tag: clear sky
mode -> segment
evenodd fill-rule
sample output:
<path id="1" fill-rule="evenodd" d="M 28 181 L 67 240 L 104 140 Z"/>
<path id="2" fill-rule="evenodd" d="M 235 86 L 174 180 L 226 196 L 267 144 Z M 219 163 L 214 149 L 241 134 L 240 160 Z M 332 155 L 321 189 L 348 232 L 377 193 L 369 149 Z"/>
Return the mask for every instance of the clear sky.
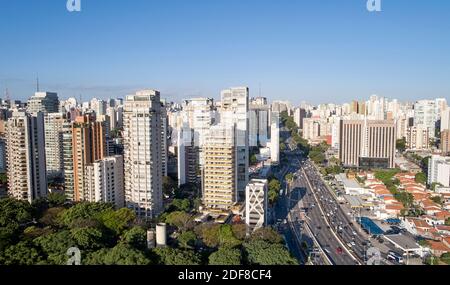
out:
<path id="1" fill-rule="evenodd" d="M 217 97 L 221 89 L 233 86 L 250 86 L 251 96 L 258 96 L 261 85 L 261 94 L 272 100 L 279 99 L 289 100 L 296 104 L 305 101 L 313 103 L 334 102 L 339 103 L 356 99 L 366 99 L 372 94 L 405 100 L 440 97 L 450 98 L 450 0 L 382 0 L 382 13 L 368 13 L 365 0 L 81 0 L 82 12 L 70 14 L 66 9 L 66 0 L 0 0 L 0 88 L 2 98 L 6 87 L 14 99 L 27 99 L 35 90 L 35 79 L 38 73 L 42 90 L 58 92 L 62 98 L 82 95 L 83 99 L 117 97 L 123 97 L 137 89 L 150 88 L 161 90 L 163 97 L 175 100 L 194 96 Z"/>

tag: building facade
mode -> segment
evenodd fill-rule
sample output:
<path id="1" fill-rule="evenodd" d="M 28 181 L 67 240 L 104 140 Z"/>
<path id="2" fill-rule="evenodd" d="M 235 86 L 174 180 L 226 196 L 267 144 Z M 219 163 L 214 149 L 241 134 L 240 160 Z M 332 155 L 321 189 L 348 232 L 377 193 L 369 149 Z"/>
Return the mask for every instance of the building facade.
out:
<path id="1" fill-rule="evenodd" d="M 160 92 L 153 90 L 144 90 L 138 92 L 134 95 L 127 96 L 125 101 L 123 118 L 124 122 L 124 140 L 125 198 L 125 202 L 127 207 L 135 211 L 137 216 L 142 219 L 149 219 L 157 217 L 163 210 L 162 189 L 162 181 L 163 175 L 162 171 L 161 144 L 161 111 Z"/>
<path id="2" fill-rule="evenodd" d="M 17 199 L 31 202 L 39 198 L 46 197 L 48 191 L 46 174 L 44 138 L 44 114 L 39 112 L 34 115 L 31 115 L 24 111 L 17 111 L 17 109 L 7 123 L 6 142 L 7 172 L 8 180 L 8 189 L 11 196 Z"/>

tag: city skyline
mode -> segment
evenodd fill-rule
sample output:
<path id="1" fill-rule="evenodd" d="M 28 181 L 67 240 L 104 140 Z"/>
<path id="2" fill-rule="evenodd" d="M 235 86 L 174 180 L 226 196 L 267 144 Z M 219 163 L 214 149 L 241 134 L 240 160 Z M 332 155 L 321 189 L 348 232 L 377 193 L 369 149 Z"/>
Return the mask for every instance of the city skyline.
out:
<path id="1" fill-rule="evenodd" d="M 450 94 L 449 71 L 450 58 L 444 51 L 450 49 L 450 42 L 445 35 L 450 23 L 444 9 L 449 3 L 427 6 L 411 1 L 383 2 L 383 12 L 371 13 L 366 10 L 366 1 L 342 1 L 338 4 L 327 1 L 306 1 L 274 3 L 269 1 L 230 1 L 220 3 L 194 2 L 187 5 L 180 2 L 136 1 L 132 4 L 82 1 L 83 9 L 80 13 L 69 13 L 65 8 L 66 1 L 18 1 L 1 3 L 0 28 L 4 42 L 0 56 L 0 88 L 3 98 L 6 87 L 13 99 L 26 100 L 36 89 L 36 77 L 40 78 L 41 90 L 57 91 L 61 98 L 75 97 L 94 98 L 123 97 L 145 87 L 157 88 L 166 99 L 177 101 L 191 97 L 219 98 L 219 91 L 226 86 L 249 86 L 251 97 L 263 96 L 271 99 L 289 100 L 295 104 L 305 101 L 315 104 L 333 101 L 340 103 L 375 94 L 404 101 L 445 97 Z M 153 21 L 143 21 L 149 14 Z"/>

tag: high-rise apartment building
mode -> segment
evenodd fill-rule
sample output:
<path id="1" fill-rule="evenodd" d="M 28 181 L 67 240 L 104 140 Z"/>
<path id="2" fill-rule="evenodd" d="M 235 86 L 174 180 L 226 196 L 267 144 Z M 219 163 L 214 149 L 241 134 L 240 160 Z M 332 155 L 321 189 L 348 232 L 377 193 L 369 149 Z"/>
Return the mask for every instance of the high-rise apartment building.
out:
<path id="1" fill-rule="evenodd" d="M 430 144 L 429 129 L 426 127 L 421 125 L 417 125 L 417 126 L 410 127 L 407 129 L 406 142 L 407 148 L 411 150 L 426 150 L 430 148 Z"/>
<path id="2" fill-rule="evenodd" d="M 252 98 L 250 102 L 249 109 L 249 146 L 252 147 L 261 146 L 266 148 L 269 136 L 269 121 L 270 107 L 267 103 L 267 98 L 257 97 L 259 98 Z"/>
<path id="3" fill-rule="evenodd" d="M 450 187 L 450 157 L 446 157 L 437 155 L 433 155 L 429 160 L 428 167 L 428 184 L 430 185 L 434 183 L 439 183 L 445 187 Z"/>
<path id="4" fill-rule="evenodd" d="M 270 135 L 271 139 L 270 143 L 271 159 L 272 163 L 276 164 L 280 163 L 280 117 L 279 113 L 275 112 L 271 112 L 271 131 Z"/>
<path id="5" fill-rule="evenodd" d="M 443 154 L 445 154 L 449 155 L 450 153 L 450 130 L 443 130 L 441 133 L 441 143 L 440 148 Z"/>
<path id="6" fill-rule="evenodd" d="M 232 125 L 221 125 L 212 126 L 206 143 L 203 148 L 205 161 L 202 178 L 203 183 L 203 203 L 206 208 L 213 213 L 217 212 L 219 214 L 223 211 L 228 211 L 237 199 L 237 167 L 236 163 L 237 149 L 235 142 L 235 127 Z"/>
<path id="7" fill-rule="evenodd" d="M 48 191 L 46 174 L 44 138 L 44 115 L 40 112 L 35 113 L 35 115 L 31 115 L 23 111 L 19 111 L 15 110 L 12 115 L 7 124 L 6 141 L 8 187 L 10 195 L 15 198 L 21 200 L 29 201 L 30 203 L 36 199 L 47 196 Z"/>
<path id="8" fill-rule="evenodd" d="M 445 130 L 450 130 L 450 107 L 446 107 L 441 113 L 441 132 Z"/>
<path id="9" fill-rule="evenodd" d="M 70 122 L 65 122 L 63 125 L 63 151 L 62 156 L 63 154 L 63 170 L 64 184 L 66 199 L 70 201 L 75 201 L 74 192 L 75 194 L 74 177 L 74 162 L 73 147 L 73 143 L 72 138 L 73 140 L 72 123 Z"/>
<path id="10" fill-rule="evenodd" d="M 236 157 L 237 169 L 237 181 L 238 196 L 240 201 L 245 198 L 245 190 L 249 177 L 249 122 L 248 118 L 249 108 L 249 89 L 246 87 L 237 87 L 221 91 L 221 102 L 220 119 L 222 124 L 229 125 L 235 125 L 235 133 L 237 153 Z"/>
<path id="11" fill-rule="evenodd" d="M 61 176 L 63 173 L 64 164 L 63 157 L 63 127 L 66 121 L 64 114 L 60 113 L 47 113 L 44 118 L 45 140 L 46 166 L 47 164 L 47 177 L 54 177 Z"/>
<path id="12" fill-rule="evenodd" d="M 105 127 L 103 122 L 99 122 L 94 120 L 93 116 L 85 115 L 76 118 L 74 123 L 72 125 L 72 142 L 73 164 L 74 191 L 73 196 L 75 201 L 92 201 L 92 196 L 86 187 L 85 175 L 86 167 L 92 164 L 92 163 L 105 157 L 107 153 L 105 134 Z M 71 192 L 68 196 L 72 196 Z"/>
<path id="13" fill-rule="evenodd" d="M 124 178 L 123 157 L 119 155 L 104 158 L 96 161 L 92 164 L 86 167 L 86 187 L 90 201 L 95 202 L 111 203 L 120 208 L 125 206 L 124 197 Z"/>
<path id="14" fill-rule="evenodd" d="M 125 200 L 127 207 L 134 210 L 139 218 L 146 219 L 150 219 L 156 217 L 163 211 L 162 190 L 162 180 L 161 135 L 161 109 L 160 92 L 153 90 L 144 90 L 138 92 L 134 95 L 127 96 L 124 107 L 124 140 Z"/>
<path id="15" fill-rule="evenodd" d="M 435 137 L 435 132 L 436 124 L 438 117 L 436 113 L 436 104 L 434 100 L 421 100 L 416 102 L 414 106 L 414 126 L 422 125 L 428 128 L 430 137 Z"/>
<path id="16" fill-rule="evenodd" d="M 366 120 L 342 120 L 340 127 L 340 135 L 339 158 L 345 166 L 353 167 L 374 168 L 394 168 L 395 151 L 396 143 L 395 123 L 392 121 Z"/>
<path id="17" fill-rule="evenodd" d="M 248 234 L 262 227 L 268 226 L 267 225 L 268 195 L 268 181 L 266 180 L 252 179 L 249 183 L 246 188 L 246 195 L 245 206 L 246 204 L 245 221 L 247 226 Z"/>
<path id="18" fill-rule="evenodd" d="M 294 121 L 300 129 L 301 130 L 303 130 L 304 126 L 303 125 L 303 121 L 306 117 L 307 114 L 305 109 L 303 108 L 296 108 L 294 112 Z"/>

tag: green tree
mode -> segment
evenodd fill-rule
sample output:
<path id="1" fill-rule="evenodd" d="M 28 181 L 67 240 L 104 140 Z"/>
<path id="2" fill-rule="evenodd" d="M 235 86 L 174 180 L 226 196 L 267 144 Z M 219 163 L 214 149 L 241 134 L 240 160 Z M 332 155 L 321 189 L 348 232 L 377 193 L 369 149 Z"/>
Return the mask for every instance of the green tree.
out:
<path id="1" fill-rule="evenodd" d="M 247 255 L 247 260 L 250 265 L 298 265 L 297 260 L 292 257 L 289 252 L 284 245 L 278 244 L 272 244 L 262 240 L 254 240 L 256 241 L 251 241 L 244 244 L 244 249 Z"/>
<path id="2" fill-rule="evenodd" d="M 190 212 L 191 208 L 191 201 L 188 199 L 174 199 L 170 205 L 169 207 L 169 211 L 175 211 Z"/>
<path id="3" fill-rule="evenodd" d="M 43 254 L 47 257 L 47 263 L 55 265 L 65 265 L 67 261 L 67 257 L 66 253 L 69 248 L 77 246 L 76 241 L 72 237 L 70 231 L 66 230 L 63 230 L 58 232 L 52 233 L 38 237 L 33 240 L 34 245 L 42 250 Z"/>
<path id="4" fill-rule="evenodd" d="M 102 231 L 96 228 L 91 228 L 76 228 L 71 230 L 71 236 L 76 243 L 80 249 L 85 249 L 89 250 L 94 249 L 99 249 L 105 246 L 105 237 Z"/>
<path id="5" fill-rule="evenodd" d="M 89 219 L 97 219 L 101 217 L 105 212 L 109 212 L 114 210 L 114 206 L 112 204 L 98 203 L 90 203 L 84 202 L 75 205 L 65 211 L 60 215 L 59 220 L 63 225 L 70 227 L 72 223 L 78 220 Z"/>
<path id="6" fill-rule="evenodd" d="M 437 204 L 442 205 L 443 205 L 443 202 L 441 196 L 433 196 L 435 197 L 431 197 L 431 200 Z"/>
<path id="7" fill-rule="evenodd" d="M 41 255 L 36 248 L 34 248 L 32 242 L 22 241 L 17 244 L 9 247 L 2 253 L 0 253 L 0 264 L 7 265 L 37 265 L 43 263 L 43 259 Z"/>
<path id="8" fill-rule="evenodd" d="M 191 250 L 182 250 L 174 248 L 164 247 L 166 248 L 158 248 L 154 249 L 154 253 L 158 256 L 160 264 L 167 265 L 200 265 L 201 260 L 198 254 Z"/>
<path id="9" fill-rule="evenodd" d="M 273 205 L 275 204 L 279 196 L 279 193 L 281 189 L 281 184 L 277 179 L 273 179 L 269 182 L 268 189 L 269 187 L 268 197 L 270 204 Z"/>
<path id="10" fill-rule="evenodd" d="M 193 226 L 193 219 L 191 215 L 187 213 L 179 211 L 178 211 L 168 214 L 165 220 L 166 223 L 177 228 L 182 231 L 185 231 L 192 228 Z"/>
<path id="11" fill-rule="evenodd" d="M 440 258 L 442 262 L 448 265 L 450 265 L 450 253 L 445 253 L 440 257 L 442 258 Z"/>
<path id="12" fill-rule="evenodd" d="M 426 184 L 427 182 L 427 175 L 425 173 L 421 172 L 417 174 L 416 173 L 415 180 L 416 182 L 422 184 Z"/>
<path id="13" fill-rule="evenodd" d="M 196 234 L 192 231 L 187 231 L 180 234 L 177 239 L 179 243 L 180 247 L 187 249 L 192 249 L 195 245 L 197 238 Z"/>
<path id="14" fill-rule="evenodd" d="M 289 183 L 292 183 L 294 180 L 294 174 L 290 173 L 289 173 L 285 176 L 285 180 Z"/>
<path id="15" fill-rule="evenodd" d="M 251 240 L 254 241 L 260 240 L 265 241 L 272 244 L 280 244 L 284 243 L 284 241 L 282 237 L 278 232 L 273 229 L 269 227 L 265 227 L 255 230 L 251 235 Z"/>
<path id="16" fill-rule="evenodd" d="M 124 208 L 115 211 L 111 209 L 102 212 L 99 216 L 99 220 L 109 229 L 116 235 L 119 235 L 126 229 L 135 221 L 136 217 L 134 212 L 130 209 Z"/>
<path id="17" fill-rule="evenodd" d="M 146 249 L 147 245 L 147 233 L 143 228 L 138 226 L 135 226 L 130 229 L 124 232 L 123 236 L 122 237 L 122 242 L 136 249 L 142 250 Z"/>
<path id="18" fill-rule="evenodd" d="M 104 248 L 97 251 L 88 255 L 85 262 L 81 261 L 85 265 L 123 265 L 127 266 L 132 265 L 148 265 L 152 263 L 150 259 L 146 255 L 140 251 L 126 244 L 119 244 L 114 247 L 115 248 L 109 249 Z"/>
<path id="19" fill-rule="evenodd" d="M 209 256 L 209 265 L 219 265 L 226 266 L 241 265 L 241 252 L 239 249 L 227 248 L 219 248 L 219 250 L 213 253 Z"/>
<path id="20" fill-rule="evenodd" d="M 406 149 L 406 138 L 403 138 L 396 141 L 396 148 L 399 152 L 403 153 Z"/>
<path id="21" fill-rule="evenodd" d="M 445 222 L 445 225 L 450 226 L 450 218 L 447 218 Z"/>

